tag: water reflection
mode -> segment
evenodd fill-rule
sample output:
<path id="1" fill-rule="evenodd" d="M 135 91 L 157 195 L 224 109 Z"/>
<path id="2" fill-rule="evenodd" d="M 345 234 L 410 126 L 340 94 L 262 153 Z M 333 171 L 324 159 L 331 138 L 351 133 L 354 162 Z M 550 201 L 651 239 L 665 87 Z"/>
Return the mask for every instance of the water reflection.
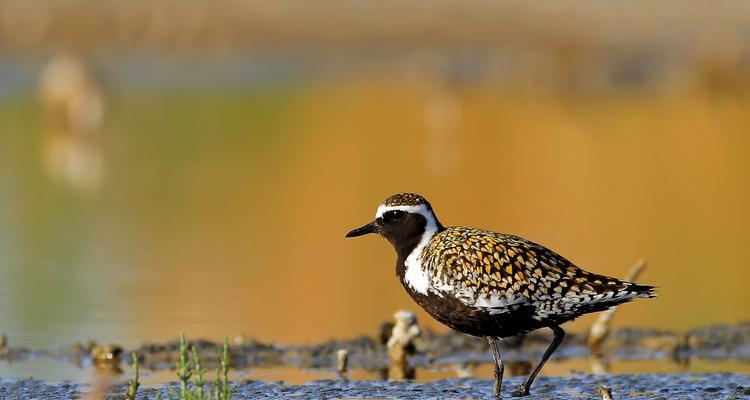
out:
<path id="1" fill-rule="evenodd" d="M 675 95 L 632 94 L 594 97 L 512 91 L 491 82 L 444 81 L 429 75 L 385 71 L 374 75 L 264 83 L 241 79 L 235 87 L 150 85 L 105 66 L 119 94 L 100 130 L 108 133 L 94 144 L 80 138 L 82 147 L 96 147 L 108 165 L 94 196 L 81 196 L 49 180 L 37 153 L 48 143 L 42 110 L 28 93 L 3 98 L 1 147 L 0 196 L 7 206 L 0 210 L 1 281 L 0 327 L 14 343 L 52 349 L 90 338 L 133 347 L 145 340 L 161 341 L 181 331 L 215 339 L 242 333 L 268 342 L 301 343 L 373 332 L 395 310 L 412 305 L 393 275 L 393 257 L 377 242 L 348 247 L 342 237 L 348 226 L 373 212 L 368 206 L 393 191 L 406 190 L 429 194 L 449 224 L 463 224 L 516 233 L 548 245 L 590 270 L 619 277 L 632 259 L 646 255 L 653 265 L 641 280 L 661 287 L 659 300 L 622 309 L 617 324 L 684 329 L 711 322 L 741 320 L 750 295 L 744 288 L 744 239 L 750 236 L 750 168 L 747 162 L 747 96 L 717 97 L 690 88 Z M 420 312 L 417 317 L 429 328 L 444 329 Z M 570 329 L 588 328 L 592 319 L 582 319 Z"/>
<path id="2" fill-rule="evenodd" d="M 44 68 L 39 78 L 38 89 L 45 119 L 45 128 L 42 158 L 48 174 L 52 177 L 60 180 L 78 190 L 91 190 L 96 188 L 101 180 L 103 164 L 99 137 L 105 113 L 105 103 L 103 90 L 97 80 L 82 60 L 72 55 L 64 54 L 53 58 Z"/>

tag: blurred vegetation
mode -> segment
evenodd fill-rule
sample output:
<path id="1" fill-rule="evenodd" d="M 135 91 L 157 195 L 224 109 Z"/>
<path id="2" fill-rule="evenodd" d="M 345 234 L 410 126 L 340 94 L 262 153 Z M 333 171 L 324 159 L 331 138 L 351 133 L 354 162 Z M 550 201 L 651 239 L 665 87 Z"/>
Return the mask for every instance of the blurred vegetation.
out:
<path id="1" fill-rule="evenodd" d="M 389 63 L 395 54 L 415 59 L 418 64 L 447 55 L 458 59 L 459 79 L 499 80 L 507 84 L 530 86 L 540 90 L 589 91 L 609 87 L 638 86 L 665 87 L 695 80 L 708 89 L 724 91 L 747 90 L 750 64 L 746 26 L 750 21 L 750 7 L 742 0 L 723 0 L 718 3 L 675 0 L 657 3 L 641 0 L 619 4 L 606 4 L 592 0 L 490 3 L 478 1 L 456 3 L 448 0 L 386 3 L 371 1 L 326 0 L 313 5 L 303 2 L 224 1 L 187 3 L 176 0 L 151 1 L 139 0 L 125 2 L 80 0 L 47 1 L 1 0 L 0 5 L 0 52 L 13 55 L 39 55 L 66 51 L 93 57 L 109 57 L 122 52 L 203 59 L 243 55 L 306 55 L 312 65 L 336 63 L 342 53 L 366 58 L 365 62 L 354 63 L 369 69 Z"/>

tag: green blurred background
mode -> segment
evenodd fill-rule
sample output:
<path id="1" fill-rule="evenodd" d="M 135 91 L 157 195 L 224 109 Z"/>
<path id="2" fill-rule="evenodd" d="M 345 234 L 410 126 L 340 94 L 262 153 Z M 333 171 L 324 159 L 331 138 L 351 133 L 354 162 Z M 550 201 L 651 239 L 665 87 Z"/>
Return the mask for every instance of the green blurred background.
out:
<path id="1" fill-rule="evenodd" d="M 744 1 L 605 2 L 585 0 L 498 3 L 479 1 L 329 1 L 318 2 L 50 1 L 0 0 L 0 329 L 17 345 L 54 349 L 88 338 L 132 345 L 174 337 L 178 332 L 215 339 L 240 333 L 266 342 L 303 343 L 373 332 L 398 309 L 416 309 L 394 275 L 395 255 L 384 240 L 345 241 L 344 233 L 370 220 L 378 203 L 393 192 L 412 191 L 427 196 L 446 225 L 468 225 L 520 235 L 549 246 L 583 268 L 620 277 L 641 256 L 651 263 L 639 281 L 659 286 L 659 298 L 622 307 L 615 324 L 679 330 L 711 323 L 732 323 L 750 318 L 747 256 L 750 227 L 750 4 Z M 446 330 L 423 314 L 419 314 L 425 326 Z M 572 324 L 574 331 L 592 323 L 588 316 Z"/>

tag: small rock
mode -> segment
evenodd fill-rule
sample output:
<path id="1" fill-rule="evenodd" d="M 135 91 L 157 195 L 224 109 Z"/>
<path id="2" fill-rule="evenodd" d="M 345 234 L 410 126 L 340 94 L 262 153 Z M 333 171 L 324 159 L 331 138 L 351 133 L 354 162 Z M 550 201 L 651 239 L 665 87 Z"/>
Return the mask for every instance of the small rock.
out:
<path id="1" fill-rule="evenodd" d="M 600 386 L 596 389 L 596 393 L 602 396 L 602 400 L 613 400 L 611 389 L 611 388 L 604 386 Z"/>

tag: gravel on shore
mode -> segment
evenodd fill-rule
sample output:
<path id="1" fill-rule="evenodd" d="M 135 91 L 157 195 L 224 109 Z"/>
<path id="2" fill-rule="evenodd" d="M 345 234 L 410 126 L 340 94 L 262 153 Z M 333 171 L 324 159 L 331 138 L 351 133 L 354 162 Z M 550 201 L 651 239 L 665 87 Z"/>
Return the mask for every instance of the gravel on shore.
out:
<path id="1" fill-rule="evenodd" d="M 658 399 L 662 400 L 699 399 L 750 399 L 750 374 L 708 373 L 704 374 L 648 374 L 599 376 L 586 374 L 575 374 L 568 377 L 542 377 L 537 380 L 528 399 L 561 400 L 602 399 L 596 390 L 600 385 L 612 388 L 613 399 Z M 248 381 L 235 383 L 236 389 L 233 399 L 252 399 L 263 398 L 286 399 L 387 398 L 412 399 L 437 398 L 464 399 L 469 398 L 491 398 L 492 381 L 488 379 L 468 378 L 453 378 L 421 383 L 402 381 L 352 381 L 320 380 L 301 385 L 286 385 L 278 382 Z M 0 380 L 0 398 L 21 400 L 42 399 L 58 400 L 83 398 L 90 387 L 72 382 L 61 382 L 57 383 L 33 380 Z M 166 388 L 162 385 L 141 388 L 137 399 L 154 399 L 159 391 L 166 395 Z M 505 398 L 510 398 L 510 393 L 521 381 L 522 377 L 511 377 L 504 381 Z M 117 387 L 108 395 L 108 399 L 123 399 L 124 387 Z"/>

